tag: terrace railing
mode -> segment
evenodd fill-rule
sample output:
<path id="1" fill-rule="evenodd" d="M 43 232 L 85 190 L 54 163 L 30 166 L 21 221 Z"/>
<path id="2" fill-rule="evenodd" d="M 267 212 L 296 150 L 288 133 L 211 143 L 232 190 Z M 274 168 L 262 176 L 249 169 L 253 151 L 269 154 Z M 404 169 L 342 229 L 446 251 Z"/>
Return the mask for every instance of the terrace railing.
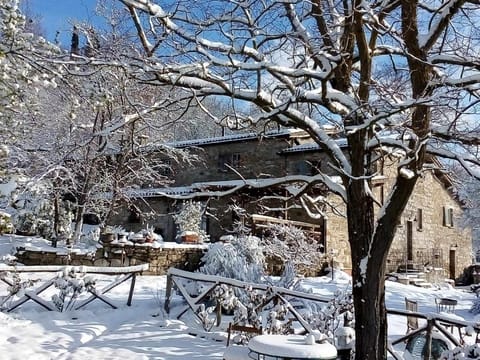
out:
<path id="1" fill-rule="evenodd" d="M 480 325 L 460 320 L 454 320 L 445 315 L 432 313 L 426 314 L 406 310 L 392 309 L 387 309 L 387 314 L 392 315 L 397 315 L 422 319 L 426 322 L 424 325 L 393 341 L 389 341 L 387 349 L 390 354 L 397 360 L 404 360 L 394 349 L 394 346 L 401 343 L 406 342 L 419 334 L 423 333 L 426 338 L 425 348 L 426 352 L 423 359 L 429 359 L 431 358 L 433 331 L 435 329 L 437 330 L 456 346 L 464 345 L 464 338 L 466 335 L 466 328 L 469 327 L 476 333 L 475 343 L 479 341 L 480 329 Z M 454 328 L 456 331 L 457 335 L 455 335 Z"/>

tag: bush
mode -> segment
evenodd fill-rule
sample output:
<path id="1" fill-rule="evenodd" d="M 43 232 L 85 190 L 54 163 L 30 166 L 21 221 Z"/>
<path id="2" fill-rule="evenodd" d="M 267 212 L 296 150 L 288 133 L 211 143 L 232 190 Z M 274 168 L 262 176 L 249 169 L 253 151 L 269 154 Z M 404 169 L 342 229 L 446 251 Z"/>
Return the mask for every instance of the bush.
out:
<path id="1" fill-rule="evenodd" d="M 9 233 L 13 232 L 13 225 L 11 221 L 11 216 L 7 213 L 0 211 L 0 234 Z"/>
<path id="2" fill-rule="evenodd" d="M 201 273 L 226 277 L 248 282 L 260 283 L 264 274 L 265 257 L 261 246 L 259 238 L 252 236 L 241 236 L 239 237 L 232 237 L 232 241 L 228 243 L 217 243 L 211 244 L 207 252 L 202 259 L 204 264 L 199 270 Z"/>

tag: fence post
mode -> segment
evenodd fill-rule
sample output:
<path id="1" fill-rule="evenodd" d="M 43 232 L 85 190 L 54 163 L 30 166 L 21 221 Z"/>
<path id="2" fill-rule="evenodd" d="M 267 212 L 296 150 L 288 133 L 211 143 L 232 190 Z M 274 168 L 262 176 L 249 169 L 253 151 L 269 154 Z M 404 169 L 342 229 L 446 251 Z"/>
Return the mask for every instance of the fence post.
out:
<path id="1" fill-rule="evenodd" d="M 165 297 L 164 310 L 165 310 L 168 315 L 169 313 L 169 307 L 172 290 L 173 284 L 172 275 L 170 274 L 167 275 L 166 293 Z"/>
<path id="2" fill-rule="evenodd" d="M 428 319 L 427 322 L 427 328 L 425 349 L 426 351 L 425 356 L 425 360 L 429 360 L 431 359 L 432 343 L 432 334 L 433 324 L 434 320 L 430 319 Z"/>
<path id="3" fill-rule="evenodd" d="M 216 303 L 216 325 L 217 327 L 220 326 L 221 322 L 221 317 L 222 307 L 221 302 L 217 300 Z"/>
<path id="4" fill-rule="evenodd" d="M 131 274 L 131 281 L 129 294 L 127 302 L 127 306 L 131 306 L 132 302 L 133 296 L 136 280 L 136 273 L 132 273 L 134 274 Z"/>

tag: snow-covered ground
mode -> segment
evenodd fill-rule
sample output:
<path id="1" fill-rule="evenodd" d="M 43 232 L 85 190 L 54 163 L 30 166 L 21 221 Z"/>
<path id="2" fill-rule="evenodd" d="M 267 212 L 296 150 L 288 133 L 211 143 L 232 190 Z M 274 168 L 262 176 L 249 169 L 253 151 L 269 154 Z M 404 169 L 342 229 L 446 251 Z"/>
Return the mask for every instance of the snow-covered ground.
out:
<path id="1" fill-rule="evenodd" d="M 130 284 L 125 283 L 114 289 L 109 294 L 119 308 L 111 309 L 105 304 L 97 300 L 80 310 L 61 313 L 47 311 L 31 301 L 10 313 L 0 313 L 0 359 L 5 360 L 19 359 L 23 360 L 62 359 L 80 360 L 93 359 L 220 359 L 225 348 L 225 333 L 219 330 L 205 337 L 190 335 L 199 329 L 187 315 L 176 321 L 175 316 L 168 317 L 162 312 L 166 280 L 166 276 L 140 276 L 137 280 L 132 307 L 125 306 Z M 387 281 L 387 290 L 386 301 L 389 308 L 405 309 L 404 298 L 407 297 L 418 301 L 420 311 L 424 313 L 435 312 L 435 297 L 448 297 L 458 300 L 456 315 L 470 321 L 475 319 L 469 311 L 475 295 L 464 290 L 450 288 L 446 286 L 440 289 L 425 289 Z M 348 283 L 343 276 L 333 282 L 328 276 L 320 278 L 308 278 L 303 281 L 304 286 L 311 288 L 316 294 L 331 295 L 336 289 L 348 287 Z M 394 337 L 404 335 L 406 331 L 406 319 L 399 316 L 389 316 L 389 336 Z M 0 257 L 10 252 L 12 245 L 20 240 L 5 236 L 0 238 Z M 181 308 L 181 298 L 174 298 L 172 314 Z M 40 240 L 29 239 L 30 246 L 42 246 Z M 5 287 L 0 285 L 0 295 L 4 295 Z"/>

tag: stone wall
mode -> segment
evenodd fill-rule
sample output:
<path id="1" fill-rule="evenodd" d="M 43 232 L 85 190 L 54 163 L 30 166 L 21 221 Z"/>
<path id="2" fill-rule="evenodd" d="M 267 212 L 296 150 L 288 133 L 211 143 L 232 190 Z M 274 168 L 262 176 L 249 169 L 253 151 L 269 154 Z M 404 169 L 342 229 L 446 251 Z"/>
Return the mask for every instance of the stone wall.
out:
<path id="1" fill-rule="evenodd" d="M 445 185 L 435 176 L 430 172 L 426 172 L 424 176 L 419 180 L 403 214 L 401 222 L 397 227 L 397 232 L 391 248 L 391 253 L 405 251 L 408 227 L 412 228 L 413 262 L 421 262 L 419 255 L 424 254 L 435 254 L 436 259 L 430 260 L 429 266 L 438 266 L 444 268 L 448 277 L 452 279 L 459 279 L 463 273 L 464 269 L 472 263 L 472 239 L 470 230 L 462 228 L 461 223 L 462 210 L 458 201 L 445 189 Z M 444 209 L 449 209 L 453 215 L 452 223 L 444 223 Z"/>
<path id="2" fill-rule="evenodd" d="M 95 252 L 87 253 L 78 253 L 74 252 L 68 253 L 30 250 L 18 247 L 16 256 L 19 262 L 27 266 L 38 265 L 73 265 L 77 266 L 81 265 L 88 266 L 131 266 L 149 262 L 149 270 L 144 274 L 151 275 L 164 275 L 170 267 L 175 267 L 183 270 L 194 271 L 199 268 L 201 259 L 206 250 L 206 246 L 198 246 L 194 245 L 177 247 L 155 247 L 147 245 L 132 245 L 114 244 L 108 245 L 106 244 Z"/>
<path id="3" fill-rule="evenodd" d="M 279 152 L 289 146 L 288 140 L 281 137 L 261 139 L 253 139 L 242 141 L 222 143 L 204 144 L 201 149 L 192 148 L 188 150 L 199 156 L 202 160 L 190 166 L 183 163 L 177 164 L 172 166 L 174 174 L 174 182 L 171 186 L 188 186 L 195 182 L 214 181 L 239 180 L 238 172 L 245 178 L 257 178 L 269 173 L 269 176 L 284 176 L 284 167 L 281 162 L 281 158 L 276 155 Z M 238 163 L 234 165 L 235 171 L 223 168 L 221 162 L 228 159 L 228 155 L 238 154 Z"/>
<path id="4" fill-rule="evenodd" d="M 396 232 L 387 261 L 387 271 L 395 271 L 398 265 L 394 260 L 400 256 L 404 259 L 401 264 L 408 262 L 410 266 L 425 266 L 443 268 L 447 277 L 456 280 L 461 280 L 465 268 L 472 264 L 472 239 L 470 229 L 464 229 L 461 225 L 462 210 L 459 203 L 438 177 L 431 172 L 425 172 L 423 176 L 419 179 L 397 226 Z M 346 218 L 327 210 L 327 251 L 334 248 L 337 261 L 343 264 L 344 269 L 351 270 L 350 250 L 348 242 L 348 238 Z M 373 190 L 378 200 L 384 201 L 382 192 L 386 194 L 388 189 L 393 185 L 395 166 L 385 167 L 385 176 L 383 184 L 379 183 Z M 409 226 L 411 230 L 412 244 L 412 260 L 407 262 L 407 236 Z M 345 206 L 334 196 L 329 196 L 329 203 L 337 202 L 336 211 L 345 214 Z M 444 224 L 444 209 L 451 209 L 453 220 L 451 224 Z"/>
<path id="5" fill-rule="evenodd" d="M 208 248 L 204 245 L 196 245 L 176 247 L 155 247 L 143 245 L 105 244 L 95 252 L 86 253 L 42 251 L 22 248 L 17 248 L 16 256 L 18 262 L 28 266 L 40 265 L 44 266 L 51 265 L 59 265 L 113 267 L 132 266 L 149 262 L 149 269 L 143 275 L 165 275 L 170 267 L 174 267 L 180 269 L 193 272 L 199 269 L 202 257 Z M 327 258 L 319 256 L 318 261 L 314 264 L 298 268 L 297 271 L 304 276 L 320 276 L 327 265 Z M 266 271 L 268 274 L 278 276 L 282 274 L 285 265 L 280 259 L 267 257 Z"/>

